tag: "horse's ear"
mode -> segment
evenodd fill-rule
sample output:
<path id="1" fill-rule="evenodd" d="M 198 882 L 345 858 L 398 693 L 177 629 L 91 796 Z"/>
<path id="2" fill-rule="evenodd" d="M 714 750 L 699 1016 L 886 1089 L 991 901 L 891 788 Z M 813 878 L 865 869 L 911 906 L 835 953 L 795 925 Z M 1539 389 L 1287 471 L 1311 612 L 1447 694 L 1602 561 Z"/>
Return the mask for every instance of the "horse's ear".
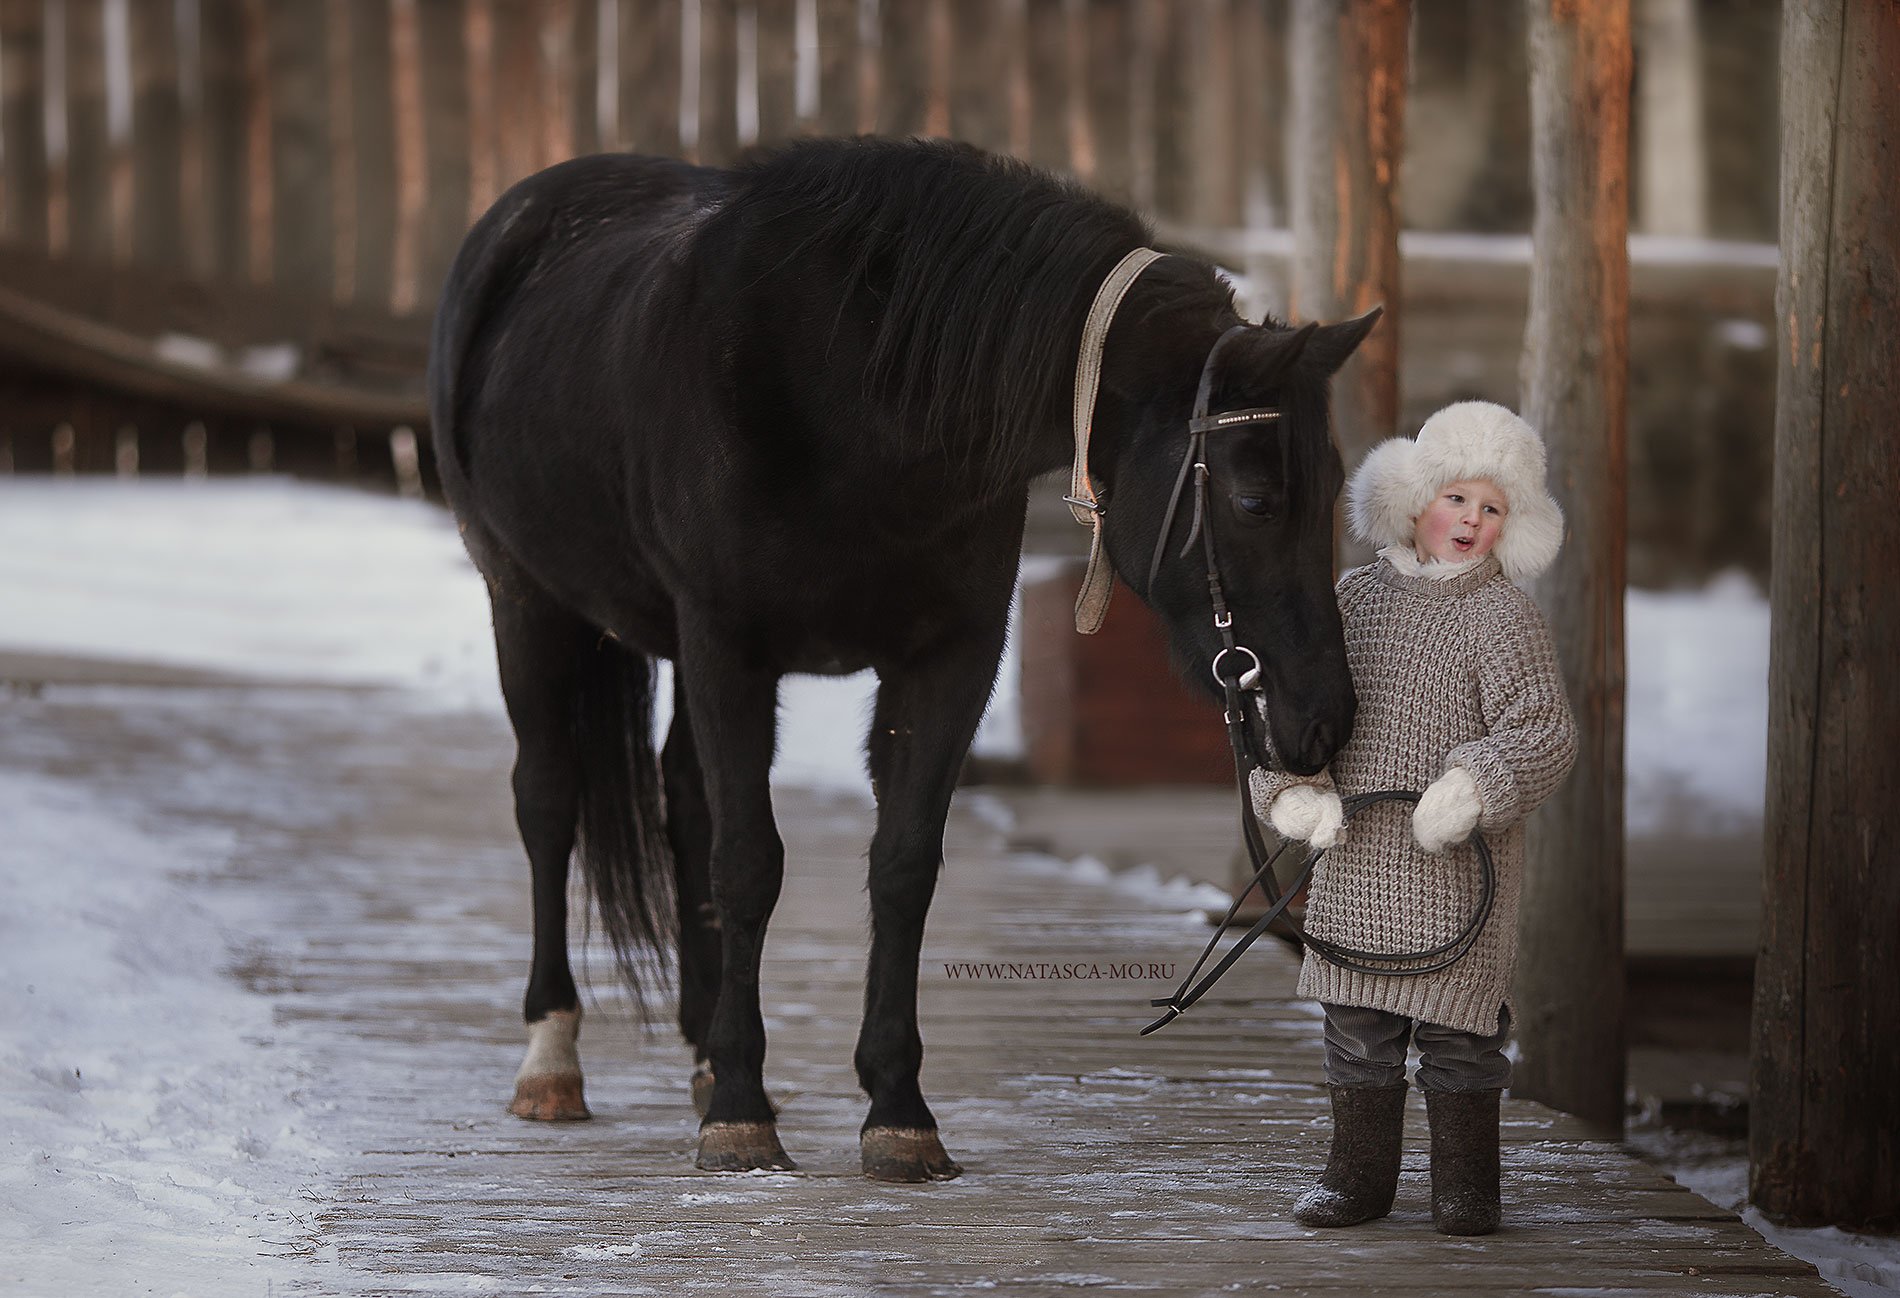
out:
<path id="1" fill-rule="evenodd" d="M 1353 319 L 1319 327 L 1311 340 L 1305 347 L 1305 354 L 1322 375 L 1330 376 L 1340 368 L 1364 340 L 1383 313 L 1383 306 L 1375 306 L 1365 314 Z"/>
<path id="2" fill-rule="evenodd" d="M 1294 365 L 1306 351 L 1319 329 L 1317 322 L 1310 322 L 1293 330 L 1268 333 L 1264 331 L 1250 335 L 1254 341 L 1248 351 L 1246 376 L 1249 382 L 1269 387 Z"/>

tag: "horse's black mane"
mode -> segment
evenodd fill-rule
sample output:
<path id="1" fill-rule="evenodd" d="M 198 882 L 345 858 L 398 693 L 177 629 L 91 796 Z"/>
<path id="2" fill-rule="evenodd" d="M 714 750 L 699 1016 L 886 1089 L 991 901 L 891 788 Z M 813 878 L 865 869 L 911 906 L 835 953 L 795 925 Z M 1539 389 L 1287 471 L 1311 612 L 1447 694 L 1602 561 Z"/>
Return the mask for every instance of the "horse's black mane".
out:
<path id="1" fill-rule="evenodd" d="M 880 299 L 881 309 L 866 372 L 869 395 L 884 402 L 909 434 L 977 464 L 993 482 L 1017 477 L 1052 421 L 1067 427 L 1077 350 L 1088 307 L 1104 276 L 1123 255 L 1153 240 L 1149 226 L 1132 212 L 1020 161 L 942 141 L 809 140 L 755 156 L 740 166 L 725 215 L 744 210 L 788 235 L 788 253 L 824 249 L 845 259 L 851 279 Z M 1231 289 L 1203 264 L 1173 257 L 1144 281 L 1164 286 L 1165 300 L 1212 315 L 1233 310 Z"/>

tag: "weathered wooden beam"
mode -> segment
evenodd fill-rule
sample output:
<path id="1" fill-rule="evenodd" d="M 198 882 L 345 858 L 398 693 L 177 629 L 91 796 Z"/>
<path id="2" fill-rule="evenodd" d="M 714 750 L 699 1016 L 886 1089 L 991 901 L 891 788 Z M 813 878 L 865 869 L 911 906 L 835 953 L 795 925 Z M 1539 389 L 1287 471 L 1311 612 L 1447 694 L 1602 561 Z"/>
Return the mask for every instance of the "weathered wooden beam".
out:
<path id="1" fill-rule="evenodd" d="M 1397 433 L 1400 320 L 1397 183 L 1402 147 L 1410 0 L 1295 0 L 1290 43 L 1294 139 L 1291 167 L 1292 223 L 1296 247 L 1288 311 L 1298 320 L 1338 320 L 1383 304 L 1385 316 L 1333 381 L 1333 426 L 1346 465 L 1355 466 L 1370 446 Z M 1343 561 L 1356 564 L 1372 557 L 1358 542 L 1342 544 Z"/>
<path id="2" fill-rule="evenodd" d="M 1610 1131 L 1621 1131 L 1624 1110 L 1623 823 L 1624 633 L 1628 323 L 1628 142 L 1631 53 L 1628 0 L 1580 6 L 1561 0 L 1529 0 L 1535 207 L 1528 321 L 1521 364 L 1523 416 L 1547 439 L 1552 487 L 1566 513 L 1566 543 L 1537 588 L 1555 639 L 1580 737 L 1575 769 L 1531 825 L 1521 919 L 1516 994 L 1521 1052 L 1512 1093 L 1542 1101 Z"/>
<path id="3" fill-rule="evenodd" d="M 1892 424 L 1900 393 L 1894 358 L 1900 339 L 1900 174 L 1891 163 L 1900 146 L 1900 7 L 1837 0 L 1793 0 L 1783 9 L 1781 239 L 1771 598 L 1770 702 L 1762 935 L 1756 972 L 1750 1117 L 1750 1201 L 1779 1222 L 1892 1230 L 1900 1226 L 1900 913 L 1900 733 L 1900 604 L 1891 577 L 1900 559 L 1900 449 Z"/>
<path id="4" fill-rule="evenodd" d="M 681 14 L 678 0 L 619 0 L 619 147 L 634 152 L 677 157 L 680 150 L 681 64 Z"/>

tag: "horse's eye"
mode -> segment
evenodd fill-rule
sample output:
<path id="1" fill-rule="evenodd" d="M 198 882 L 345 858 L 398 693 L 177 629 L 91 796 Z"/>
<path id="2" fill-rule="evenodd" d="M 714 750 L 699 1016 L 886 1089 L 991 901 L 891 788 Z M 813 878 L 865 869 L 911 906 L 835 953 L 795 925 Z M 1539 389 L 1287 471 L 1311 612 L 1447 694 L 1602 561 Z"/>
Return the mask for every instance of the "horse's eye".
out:
<path id="1" fill-rule="evenodd" d="M 1256 496 L 1239 496 L 1237 500 L 1238 505 L 1249 514 L 1261 517 L 1269 516 L 1270 510 L 1269 505 L 1264 498 Z"/>

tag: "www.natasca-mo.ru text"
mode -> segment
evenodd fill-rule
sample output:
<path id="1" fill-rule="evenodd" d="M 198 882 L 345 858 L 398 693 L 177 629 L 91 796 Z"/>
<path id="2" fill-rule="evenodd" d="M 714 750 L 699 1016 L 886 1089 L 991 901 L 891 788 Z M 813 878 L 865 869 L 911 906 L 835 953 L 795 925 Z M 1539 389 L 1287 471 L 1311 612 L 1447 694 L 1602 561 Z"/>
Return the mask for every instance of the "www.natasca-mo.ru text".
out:
<path id="1" fill-rule="evenodd" d="M 985 981 L 1106 980 L 1137 980 L 1172 981 L 1176 976 L 1174 962 L 1153 962 L 1027 961 L 1023 962 L 943 962 L 944 975 L 951 980 Z"/>

